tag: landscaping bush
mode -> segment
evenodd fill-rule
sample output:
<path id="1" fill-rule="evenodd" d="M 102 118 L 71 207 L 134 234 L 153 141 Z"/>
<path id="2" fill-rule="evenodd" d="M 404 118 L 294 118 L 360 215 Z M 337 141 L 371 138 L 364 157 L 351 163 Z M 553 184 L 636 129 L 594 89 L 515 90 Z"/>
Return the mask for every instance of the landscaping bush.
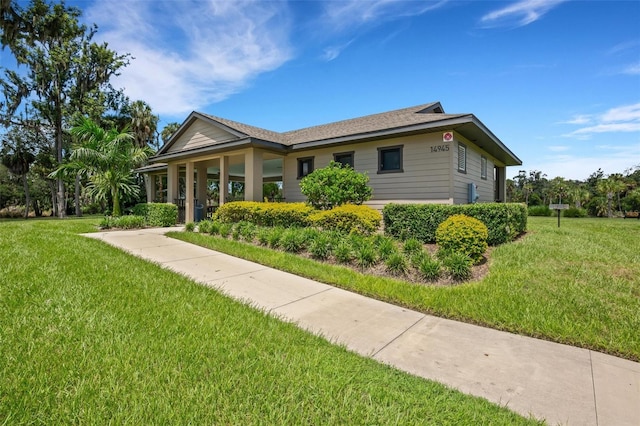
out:
<path id="1" fill-rule="evenodd" d="M 189 222 L 185 224 L 185 231 L 188 232 L 194 232 L 196 227 L 196 224 L 193 222 Z"/>
<path id="2" fill-rule="evenodd" d="M 488 228 L 488 244 L 493 245 L 501 244 L 512 240 L 526 230 L 527 218 L 527 212 L 525 204 L 511 203 L 482 203 L 466 205 L 411 204 L 392 204 L 385 205 L 383 212 L 385 233 L 396 238 L 405 240 L 409 238 L 416 238 L 424 243 L 432 243 L 436 241 L 435 235 L 437 227 L 450 216 L 457 214 L 463 214 L 477 219 L 483 222 Z"/>
<path id="3" fill-rule="evenodd" d="M 562 211 L 564 212 L 562 213 L 563 217 L 576 218 L 582 218 L 587 217 L 587 210 L 582 208 L 578 208 L 574 206 L 573 206 L 568 209 Z"/>
<path id="4" fill-rule="evenodd" d="M 323 168 L 315 170 L 300 181 L 300 187 L 302 194 L 306 196 L 310 205 L 318 209 L 327 210 L 347 203 L 359 205 L 371 198 L 372 190 L 367 184 L 369 179 L 366 174 L 359 173 L 349 166 L 344 166 L 340 163 L 332 161 L 329 165 Z"/>
<path id="5" fill-rule="evenodd" d="M 213 221 L 209 220 L 203 220 L 198 223 L 198 232 L 201 233 L 210 233 L 213 223 Z"/>
<path id="6" fill-rule="evenodd" d="M 332 248 L 331 236 L 327 233 L 321 233 L 310 241 L 309 247 L 309 251 L 314 259 L 324 260 L 328 259 L 331 254 Z"/>
<path id="7" fill-rule="evenodd" d="M 437 281 L 440 277 L 442 273 L 442 265 L 438 260 L 433 258 L 429 256 L 425 256 L 418 266 L 421 275 L 425 280 L 430 281 Z"/>
<path id="8" fill-rule="evenodd" d="M 448 253 L 448 256 L 444 258 L 443 263 L 444 266 L 448 272 L 455 281 L 463 281 L 467 280 L 471 277 L 472 271 L 471 267 L 472 263 L 471 259 L 463 253 L 458 252 Z"/>
<path id="9" fill-rule="evenodd" d="M 482 260 L 484 254 L 487 249 L 487 243 L 488 231 L 486 226 L 480 220 L 464 215 L 455 215 L 450 217 L 438 226 L 436 233 L 436 241 L 439 249 L 446 253 L 461 253 L 467 256 L 476 264 Z"/>
<path id="10" fill-rule="evenodd" d="M 346 204 L 329 210 L 325 210 L 314 213 L 309 218 L 311 223 L 326 230 L 334 230 L 346 233 L 355 232 L 366 234 L 374 233 L 379 227 L 382 219 L 380 212 L 368 206 L 360 205 Z"/>
<path id="11" fill-rule="evenodd" d="M 334 249 L 334 255 L 336 259 L 339 263 L 346 264 L 350 263 L 353 258 L 353 252 L 351 244 L 347 241 L 343 239 L 338 242 Z"/>
<path id="12" fill-rule="evenodd" d="M 396 246 L 395 241 L 391 238 L 380 234 L 376 234 L 374 238 L 374 243 L 377 248 L 378 252 L 378 256 L 381 260 L 385 261 L 393 254 L 398 253 L 398 250 Z"/>
<path id="13" fill-rule="evenodd" d="M 532 206 L 528 208 L 528 215 L 531 216 L 551 216 L 553 212 L 552 211 L 548 206 L 544 205 L 545 206 L 541 205 L 537 206 Z"/>
<path id="14" fill-rule="evenodd" d="M 141 203 L 134 206 L 132 210 L 134 215 L 144 216 L 146 225 L 154 227 L 164 227 L 173 226 L 177 223 L 178 213 L 178 208 L 176 205 L 168 203 Z"/>
<path id="15" fill-rule="evenodd" d="M 384 262 L 388 271 L 392 273 L 392 274 L 403 275 L 407 272 L 408 268 L 408 264 L 407 260 L 403 254 L 397 252 L 390 255 L 388 259 Z"/>
<path id="16" fill-rule="evenodd" d="M 243 201 L 229 202 L 220 206 L 216 212 L 216 218 L 222 222 L 229 223 L 234 223 L 242 221 L 247 221 L 259 226 L 295 226 L 304 227 L 309 225 L 309 215 L 315 210 L 304 203 L 270 203 Z"/>
<path id="17" fill-rule="evenodd" d="M 417 253 L 422 250 L 423 250 L 423 246 L 422 244 L 418 239 L 414 238 L 408 238 L 404 243 L 403 248 L 403 252 L 408 255 L 413 255 Z"/>
<path id="18" fill-rule="evenodd" d="M 353 250 L 355 255 L 355 259 L 358 266 L 365 268 L 371 266 L 376 263 L 376 250 L 372 243 L 367 240 L 363 240 L 360 244 L 353 246 Z"/>
<path id="19" fill-rule="evenodd" d="M 293 253 L 297 253 L 301 251 L 305 248 L 305 235 L 302 229 L 298 228 L 290 228 L 285 230 L 280 238 L 279 243 L 280 245 L 285 251 Z"/>
<path id="20" fill-rule="evenodd" d="M 145 227 L 145 218 L 142 216 L 130 215 L 125 216 L 113 217 L 110 218 L 110 228 L 129 229 L 137 229 Z"/>

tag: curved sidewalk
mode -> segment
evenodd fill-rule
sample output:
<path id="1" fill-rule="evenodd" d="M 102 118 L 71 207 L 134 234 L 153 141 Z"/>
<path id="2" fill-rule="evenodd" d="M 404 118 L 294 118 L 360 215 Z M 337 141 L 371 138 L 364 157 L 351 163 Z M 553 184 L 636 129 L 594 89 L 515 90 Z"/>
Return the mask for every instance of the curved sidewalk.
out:
<path id="1" fill-rule="evenodd" d="M 524 415 L 546 420 L 548 424 L 589 425 L 640 425 L 640 364 L 600 353 L 427 315 L 369 298 L 324 284 L 163 236 L 168 228 L 127 231 L 112 231 L 84 235 L 101 240 L 214 288 L 228 295 L 342 345 L 359 354 L 370 357 L 416 375 L 443 383 L 468 394 L 479 396 Z"/>

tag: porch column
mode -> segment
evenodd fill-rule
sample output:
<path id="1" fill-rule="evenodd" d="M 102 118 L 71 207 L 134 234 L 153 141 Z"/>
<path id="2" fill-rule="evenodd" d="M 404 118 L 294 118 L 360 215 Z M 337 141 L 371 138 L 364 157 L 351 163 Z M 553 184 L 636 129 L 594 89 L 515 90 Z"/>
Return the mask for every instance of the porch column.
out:
<path id="1" fill-rule="evenodd" d="M 219 187 L 219 205 L 221 206 L 226 202 L 229 182 L 229 156 L 223 156 L 220 158 Z"/>
<path id="2" fill-rule="evenodd" d="M 206 210 L 207 200 L 207 167 L 205 163 L 199 163 L 196 169 L 196 189 L 197 187 L 196 195 L 197 200 L 198 198 L 198 203 L 204 205 Z"/>
<path id="3" fill-rule="evenodd" d="M 176 163 L 169 163 L 167 170 L 167 203 L 174 203 L 174 200 L 178 198 L 179 181 L 178 164 Z"/>
<path id="4" fill-rule="evenodd" d="M 263 155 L 262 151 L 255 149 L 250 149 L 245 155 L 245 198 L 244 196 L 245 201 L 263 201 Z"/>
<path id="5" fill-rule="evenodd" d="M 187 161 L 186 166 L 186 186 L 185 193 L 186 191 L 185 208 L 185 223 L 194 222 L 194 210 L 195 206 L 194 199 L 194 165 L 193 161 Z"/>
<path id="6" fill-rule="evenodd" d="M 156 179 L 156 175 L 152 174 L 144 174 L 144 178 L 146 191 L 146 197 L 147 203 L 151 203 L 155 201 L 154 199 L 155 197 Z"/>
<path id="7" fill-rule="evenodd" d="M 506 202 L 506 167 L 502 167 L 496 166 L 495 169 L 495 196 L 497 202 Z"/>

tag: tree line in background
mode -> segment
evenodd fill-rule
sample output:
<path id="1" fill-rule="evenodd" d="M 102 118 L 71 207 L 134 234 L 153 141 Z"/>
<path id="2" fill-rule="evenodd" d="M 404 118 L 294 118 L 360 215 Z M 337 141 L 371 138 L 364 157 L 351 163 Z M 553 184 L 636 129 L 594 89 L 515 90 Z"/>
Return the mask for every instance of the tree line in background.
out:
<path id="1" fill-rule="evenodd" d="M 507 200 L 511 202 L 524 202 L 530 207 L 544 207 L 550 204 L 569 204 L 576 215 L 607 217 L 622 216 L 624 212 L 635 211 L 640 211 L 640 165 L 620 173 L 615 173 L 607 175 L 600 169 L 591 174 L 585 181 L 573 180 L 567 180 L 561 177 L 550 179 L 542 172 L 536 170 L 530 171 L 520 170 L 517 176 L 507 180 Z"/>
<path id="2" fill-rule="evenodd" d="M 79 24 L 81 11 L 77 8 L 41 0 L 32 0 L 24 8 L 16 1 L 1 0 L 0 5 L 0 45 L 11 52 L 17 65 L 14 69 L 0 68 L 0 89 L 3 95 L 0 101 L 0 210 L 12 206 L 22 206 L 20 214 L 40 216 L 44 212 L 61 217 L 71 214 L 82 215 L 81 206 L 91 206 L 102 212 L 113 199 L 112 183 L 83 155 L 74 155 L 74 150 L 87 147 L 90 139 L 75 137 L 70 130 L 75 126 L 84 127 L 89 120 L 100 128 L 128 134 L 124 139 L 150 154 L 177 129 L 178 123 L 171 123 L 159 135 L 157 127 L 159 118 L 143 100 L 130 100 L 109 81 L 130 63 L 130 54 L 120 54 L 109 48 L 107 43 L 93 42 L 98 27 Z M 133 205 L 145 197 L 142 178 L 132 177 L 135 181 L 127 182 L 122 202 Z M 138 164 L 130 163 L 125 166 L 129 174 Z M 84 170 L 79 168 L 81 159 L 86 160 Z"/>

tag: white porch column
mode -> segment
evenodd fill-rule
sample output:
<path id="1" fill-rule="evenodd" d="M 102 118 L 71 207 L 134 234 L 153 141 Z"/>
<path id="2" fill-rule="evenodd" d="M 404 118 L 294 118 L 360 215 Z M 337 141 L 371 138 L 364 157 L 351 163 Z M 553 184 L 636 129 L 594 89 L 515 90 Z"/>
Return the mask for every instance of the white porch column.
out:
<path id="1" fill-rule="evenodd" d="M 185 223 L 194 222 L 194 209 L 195 205 L 194 200 L 194 165 L 193 161 L 187 161 L 186 166 L 186 184 L 185 215 Z"/>
<path id="2" fill-rule="evenodd" d="M 219 186 L 219 205 L 221 206 L 226 202 L 229 182 L 229 157 L 225 156 L 220 157 Z"/>
<path id="3" fill-rule="evenodd" d="M 263 155 L 262 151 L 255 149 L 250 149 L 245 155 L 245 185 L 244 190 L 245 192 L 244 197 L 245 201 L 263 201 Z"/>
<path id="4" fill-rule="evenodd" d="M 167 171 L 167 203 L 175 203 L 175 201 L 178 197 L 179 180 L 178 167 L 178 163 L 169 163 Z"/>
<path id="5" fill-rule="evenodd" d="M 198 202 L 206 207 L 207 201 L 207 168 L 206 163 L 199 163 L 196 169 L 196 189 L 197 187 L 196 196 Z"/>
<path id="6" fill-rule="evenodd" d="M 146 197 L 147 203 L 151 203 L 155 201 L 154 199 L 155 194 L 156 182 L 156 175 L 152 174 L 144 174 L 144 178 L 146 191 Z"/>

